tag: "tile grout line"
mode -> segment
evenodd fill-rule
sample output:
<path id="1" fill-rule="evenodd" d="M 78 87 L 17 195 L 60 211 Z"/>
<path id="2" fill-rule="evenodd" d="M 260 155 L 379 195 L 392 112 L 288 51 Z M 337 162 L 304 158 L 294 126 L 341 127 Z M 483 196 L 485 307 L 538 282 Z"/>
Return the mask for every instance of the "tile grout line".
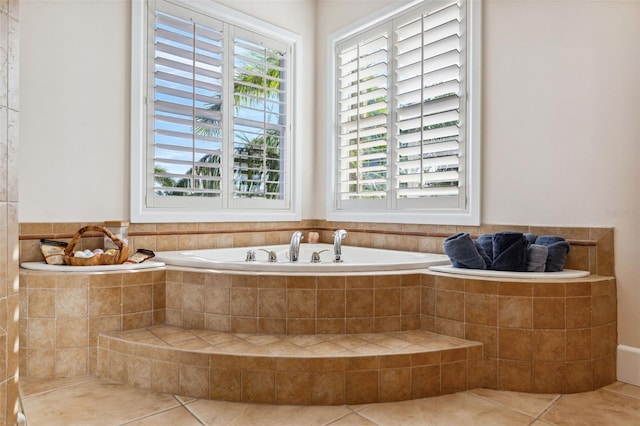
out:
<path id="1" fill-rule="evenodd" d="M 560 394 L 556 396 L 542 412 L 538 414 L 535 418 L 536 422 L 538 420 L 542 421 L 546 423 L 551 423 L 547 421 L 542 419 L 543 416 L 551 410 L 553 409 L 553 408 L 561 398 L 562 398 L 563 394 Z"/>
<path id="2" fill-rule="evenodd" d="M 124 426 L 135 422 L 155 416 L 172 410 L 176 408 L 183 407 L 183 405 L 176 399 L 174 394 L 174 398 L 178 404 L 178 405 L 154 412 L 149 413 L 132 419 L 127 420 L 123 423 L 119 423 L 118 426 Z"/>
<path id="3" fill-rule="evenodd" d="M 32 397 L 42 396 L 42 395 L 70 388 L 77 386 L 95 381 L 100 380 L 97 376 L 87 376 L 87 380 L 79 383 L 74 383 L 70 384 L 39 392 L 28 395 L 24 395 L 20 392 L 22 400 L 28 399 Z"/>
<path id="4" fill-rule="evenodd" d="M 175 394 L 173 398 L 176 398 L 183 408 L 203 426 L 207 426 L 207 423 L 205 422 L 197 416 L 197 414 L 192 411 L 188 406 L 191 403 L 199 401 L 201 399 L 195 399 L 192 401 L 187 402 L 183 402 L 179 400 Z"/>
<path id="5" fill-rule="evenodd" d="M 622 396 L 640 400 L 640 396 L 637 396 L 622 392 L 613 389 L 609 389 L 608 386 L 606 386 L 600 389 L 615 394 Z"/>
<path id="6" fill-rule="evenodd" d="M 513 407 L 502 402 L 497 401 L 489 397 L 485 397 L 485 396 L 474 393 L 473 390 L 468 390 L 463 393 L 490 403 L 503 407 L 512 411 L 514 411 L 532 418 L 532 423 L 536 423 L 534 421 L 541 420 L 540 417 L 549 410 L 549 408 L 563 395 L 556 395 L 552 401 L 538 414 L 534 415 Z"/>

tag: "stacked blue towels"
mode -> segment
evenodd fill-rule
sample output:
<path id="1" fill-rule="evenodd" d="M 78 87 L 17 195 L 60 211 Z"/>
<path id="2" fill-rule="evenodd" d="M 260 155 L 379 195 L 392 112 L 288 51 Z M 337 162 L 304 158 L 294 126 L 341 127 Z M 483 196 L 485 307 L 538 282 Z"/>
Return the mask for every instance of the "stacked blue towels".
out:
<path id="1" fill-rule="evenodd" d="M 484 234 L 479 236 L 476 240 L 477 243 L 481 246 L 483 250 L 488 256 L 490 261 L 492 262 L 493 256 L 493 235 L 491 234 Z M 491 265 L 491 263 L 488 264 Z"/>
<path id="2" fill-rule="evenodd" d="M 459 233 L 449 237 L 445 241 L 443 246 L 454 267 L 470 269 L 489 269 L 505 271 L 552 272 L 562 271 L 569 251 L 569 244 L 564 238 L 555 236 L 537 236 L 530 233 L 510 232 L 506 231 L 493 234 L 482 234 L 474 241 L 468 233 Z"/>
<path id="3" fill-rule="evenodd" d="M 528 259 L 527 272 L 545 272 L 548 253 L 548 248 L 543 245 L 534 244 L 530 244 L 528 248 Z"/>
<path id="4" fill-rule="evenodd" d="M 564 238 L 556 236 L 541 236 L 536 239 L 536 244 L 546 246 L 548 250 L 548 255 L 547 255 L 545 272 L 554 272 L 563 271 L 565 262 L 570 249 L 570 245 Z"/>
<path id="5" fill-rule="evenodd" d="M 486 269 L 486 264 L 483 258 L 478 251 L 475 243 L 468 233 L 459 233 L 447 238 L 444 242 L 443 247 L 445 252 L 449 257 L 454 267 L 470 269 Z"/>
<path id="6" fill-rule="evenodd" d="M 528 245 L 527 240 L 523 234 L 518 232 L 500 232 L 493 235 L 493 258 L 492 269 L 506 271 L 515 271 L 522 272 L 527 270 L 527 255 Z"/>

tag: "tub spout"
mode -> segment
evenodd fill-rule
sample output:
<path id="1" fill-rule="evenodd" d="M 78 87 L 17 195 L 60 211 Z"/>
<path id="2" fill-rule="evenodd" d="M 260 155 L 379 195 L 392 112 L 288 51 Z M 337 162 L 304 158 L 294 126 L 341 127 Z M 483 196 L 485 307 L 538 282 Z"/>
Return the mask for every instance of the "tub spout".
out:
<path id="1" fill-rule="evenodd" d="M 334 262 L 338 263 L 342 262 L 341 253 L 341 244 L 342 240 L 346 238 L 347 234 L 347 230 L 339 229 L 341 230 L 336 230 L 333 235 L 334 239 Z"/>
<path id="2" fill-rule="evenodd" d="M 290 244 L 289 249 L 289 258 L 290 262 L 297 262 L 299 257 L 299 249 L 301 240 L 304 238 L 301 231 L 295 231 L 292 235 Z"/>

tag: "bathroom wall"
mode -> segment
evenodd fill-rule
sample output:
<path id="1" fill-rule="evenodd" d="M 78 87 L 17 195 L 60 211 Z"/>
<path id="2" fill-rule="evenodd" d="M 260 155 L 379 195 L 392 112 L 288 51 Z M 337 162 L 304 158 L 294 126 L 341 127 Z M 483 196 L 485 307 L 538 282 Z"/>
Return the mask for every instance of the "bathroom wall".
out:
<path id="1" fill-rule="evenodd" d="M 483 142 L 482 223 L 488 224 L 607 227 L 615 228 L 615 265 L 619 302 L 619 343 L 640 350 L 640 310 L 640 271 L 636 260 L 640 254 L 640 192 L 637 187 L 640 180 L 640 76 L 640 2 L 610 1 L 485 1 L 483 7 Z M 51 1 L 25 0 L 21 3 L 21 91 L 20 222 L 76 222 L 128 218 L 129 192 L 129 65 L 130 1 L 68 0 Z M 223 3 L 303 35 L 304 93 L 301 146 L 304 151 L 303 219 L 325 218 L 326 86 L 326 36 L 395 2 L 387 0 L 337 0 L 227 1 Z M 635 360 L 617 365 L 620 372 Z M 406 228 L 389 225 L 384 232 Z"/>
<path id="2" fill-rule="evenodd" d="M 0 425 L 15 425 L 19 408 L 18 395 L 18 350 L 19 327 L 17 315 L 19 302 L 18 269 L 18 165 L 17 160 L 19 140 L 19 70 L 18 62 L 19 46 L 19 1 L 1 1 L 0 6 Z"/>
<path id="3" fill-rule="evenodd" d="M 640 167 L 640 49 L 640 1 L 517 1 L 485 0 L 483 6 L 482 210 L 481 219 L 484 224 L 579 226 L 603 226 L 615 228 L 615 270 L 618 281 L 619 313 L 619 343 L 639 350 L 633 355 L 635 370 L 630 368 L 632 378 L 640 384 L 640 315 L 640 268 L 637 260 L 640 255 Z M 317 70 L 326 70 L 326 37 L 348 23 L 362 19 L 374 9 L 386 7 L 394 1 L 342 1 L 326 0 L 318 2 L 317 51 Z M 316 157 L 322 159 L 326 148 L 325 109 L 318 110 Z M 327 86 L 322 74 L 318 75 L 317 98 L 322 101 Z M 626 358 L 618 370 L 628 381 Z"/>

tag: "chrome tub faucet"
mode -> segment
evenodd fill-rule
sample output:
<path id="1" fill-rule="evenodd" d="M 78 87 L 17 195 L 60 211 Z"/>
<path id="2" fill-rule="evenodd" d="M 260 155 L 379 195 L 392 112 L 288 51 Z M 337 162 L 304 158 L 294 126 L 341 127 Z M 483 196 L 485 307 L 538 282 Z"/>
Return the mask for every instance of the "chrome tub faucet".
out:
<path id="1" fill-rule="evenodd" d="M 343 261 L 341 257 L 341 246 L 342 240 L 346 238 L 347 234 L 346 230 L 341 229 L 337 230 L 333 233 L 334 241 L 334 262 L 339 263 Z"/>
<path id="2" fill-rule="evenodd" d="M 290 262 L 297 262 L 299 257 L 299 250 L 301 241 L 304 237 L 301 231 L 295 231 L 292 235 L 289 248 L 289 258 Z"/>

